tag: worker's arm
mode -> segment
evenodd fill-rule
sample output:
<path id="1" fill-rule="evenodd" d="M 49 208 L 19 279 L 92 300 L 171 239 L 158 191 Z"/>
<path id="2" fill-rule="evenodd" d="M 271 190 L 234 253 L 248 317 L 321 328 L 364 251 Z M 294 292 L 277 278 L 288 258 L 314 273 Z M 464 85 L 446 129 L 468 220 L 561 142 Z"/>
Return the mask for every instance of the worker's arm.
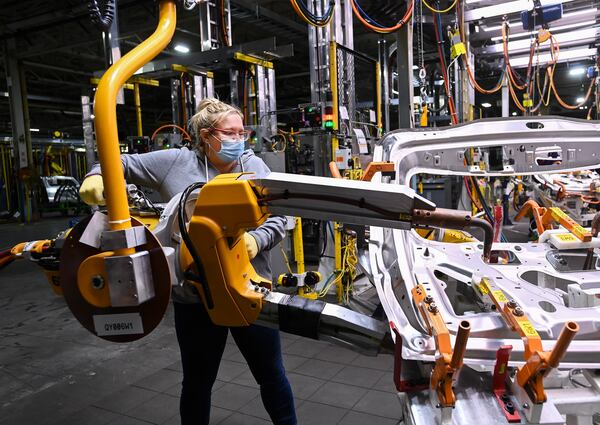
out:
<path id="1" fill-rule="evenodd" d="M 258 246 L 258 252 L 265 250 L 270 250 L 285 238 L 285 232 L 286 218 L 283 216 L 272 216 L 263 223 L 263 224 L 254 230 L 247 231 L 249 234 L 255 238 Z"/>
<path id="2" fill-rule="evenodd" d="M 140 154 L 125 154 L 121 155 L 121 159 L 126 181 L 129 183 L 146 187 L 155 190 L 159 190 L 165 178 L 181 153 L 179 149 L 169 149 Z M 87 176 L 101 174 L 100 164 L 95 164 Z"/>

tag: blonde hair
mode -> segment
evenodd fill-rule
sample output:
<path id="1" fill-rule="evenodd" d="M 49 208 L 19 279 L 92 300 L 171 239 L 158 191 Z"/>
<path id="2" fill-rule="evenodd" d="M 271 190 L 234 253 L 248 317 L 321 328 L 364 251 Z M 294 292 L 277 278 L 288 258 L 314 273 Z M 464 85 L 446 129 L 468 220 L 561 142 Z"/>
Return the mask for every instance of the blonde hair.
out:
<path id="1" fill-rule="evenodd" d="M 195 135 L 198 141 L 202 141 L 199 133 L 201 129 L 208 129 L 213 128 L 225 117 L 230 114 L 238 114 L 243 120 L 243 114 L 237 107 L 230 105 L 215 98 L 205 98 L 199 103 L 196 114 L 189 120 L 189 127 Z"/>

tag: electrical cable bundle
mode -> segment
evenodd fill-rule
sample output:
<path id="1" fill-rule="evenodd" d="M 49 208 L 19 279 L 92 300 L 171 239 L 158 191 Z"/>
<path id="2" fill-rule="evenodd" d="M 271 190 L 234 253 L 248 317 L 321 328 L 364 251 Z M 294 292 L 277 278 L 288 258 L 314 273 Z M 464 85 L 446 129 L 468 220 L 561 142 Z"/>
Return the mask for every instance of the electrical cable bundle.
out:
<path id="1" fill-rule="evenodd" d="M 480 93 L 485 94 L 493 94 L 501 90 L 504 80 L 506 76 L 506 67 L 504 67 L 500 78 L 497 83 L 493 88 L 489 89 L 485 89 L 478 84 L 475 78 L 475 76 L 470 63 L 466 55 L 463 55 L 463 60 L 465 67 L 467 71 L 468 77 L 472 87 Z M 457 6 L 456 10 L 459 17 L 460 26 L 459 27 L 459 33 L 461 42 L 465 44 L 464 31 L 464 16 L 461 4 L 457 2 Z"/>
<path id="2" fill-rule="evenodd" d="M 447 95 L 449 111 L 450 111 L 451 121 L 454 124 L 458 124 L 458 116 L 457 116 L 453 97 L 450 89 L 448 77 L 446 72 L 445 53 L 443 47 L 443 39 L 440 37 L 444 35 L 443 34 L 441 28 L 441 21 L 437 13 L 432 13 L 434 21 L 434 28 L 436 40 L 437 48 L 440 60 L 440 64 L 442 69 L 442 78 L 443 76 L 445 90 Z"/>
<path id="3" fill-rule="evenodd" d="M 207 308 L 212 309 L 214 305 L 210 289 L 208 283 L 203 265 L 199 256 L 191 240 L 186 226 L 187 218 L 185 208 L 187 200 L 193 191 L 200 189 L 205 185 L 204 181 L 192 184 L 185 189 L 180 198 L 178 212 L 178 221 L 181 237 L 191 256 L 194 263 L 184 273 L 185 278 L 198 283 L 202 286 Z M 193 273 L 192 268 L 195 264 L 198 273 Z"/>
<path id="4" fill-rule="evenodd" d="M 510 65 L 508 50 L 508 23 L 505 21 L 502 26 L 503 52 L 507 69 L 509 91 L 514 102 L 518 109 L 524 113 L 528 111 L 526 106 L 521 103 L 517 95 L 516 90 L 525 90 L 527 95 L 532 98 L 534 94 L 534 88 L 537 87 L 541 99 L 535 107 L 530 107 L 530 112 L 535 112 L 543 105 L 548 106 L 552 92 L 561 107 L 571 110 L 575 110 L 586 104 L 590 97 L 595 83 L 595 79 L 591 79 L 586 95 L 582 101 L 575 105 L 571 105 L 565 102 L 559 94 L 556 88 L 554 80 L 555 70 L 559 55 L 560 50 L 560 46 L 554 36 L 550 35 L 550 50 L 551 58 L 546 67 L 543 90 L 539 84 L 539 61 L 536 65 L 536 84 L 531 80 L 534 51 L 539 51 L 540 40 L 538 36 L 531 45 L 530 56 L 527 71 L 527 80 L 523 83 L 521 77 L 513 71 Z"/>
<path id="5" fill-rule="evenodd" d="M 231 41 L 229 38 L 229 33 L 225 17 L 226 17 L 225 0 L 217 0 L 217 6 L 219 10 L 220 20 L 219 26 L 220 32 L 221 40 L 224 46 L 231 47 Z"/>
<path id="6" fill-rule="evenodd" d="M 291 5 L 295 11 L 304 21 L 310 25 L 318 27 L 323 27 L 329 24 L 333 16 L 335 5 L 335 0 L 329 0 L 328 9 L 320 16 L 317 15 L 309 10 L 307 6 L 304 2 L 304 0 L 290 0 Z"/>
<path id="7" fill-rule="evenodd" d="M 114 18 L 115 12 L 115 5 L 114 0 L 106 0 L 104 7 L 101 8 L 97 0 L 89 0 L 88 4 L 88 8 L 92 22 L 100 29 L 103 31 L 107 31 L 110 27 Z"/>
<path id="8" fill-rule="evenodd" d="M 367 28 L 377 33 L 384 34 L 388 34 L 396 31 L 409 21 L 413 13 L 415 0 L 411 0 L 403 17 L 398 22 L 398 23 L 391 27 L 386 27 L 368 16 L 358 3 L 358 0 L 352 0 L 352 7 L 354 14 L 361 23 Z"/>
<path id="9" fill-rule="evenodd" d="M 189 142 L 193 141 L 190 135 L 185 129 L 180 126 L 176 124 L 167 124 L 162 126 L 161 126 L 155 130 L 150 139 L 152 141 L 154 140 L 157 135 L 162 129 L 169 128 L 173 128 L 177 129 L 182 133 L 183 139 L 183 140 L 187 140 Z"/>
<path id="10" fill-rule="evenodd" d="M 430 5 L 428 4 L 426 0 L 421 0 L 422 4 L 423 4 L 431 11 L 435 13 L 446 13 L 453 9 L 456 4 L 457 6 L 458 0 L 453 0 L 453 1 L 447 8 L 442 10 L 438 9 L 436 9 Z"/>

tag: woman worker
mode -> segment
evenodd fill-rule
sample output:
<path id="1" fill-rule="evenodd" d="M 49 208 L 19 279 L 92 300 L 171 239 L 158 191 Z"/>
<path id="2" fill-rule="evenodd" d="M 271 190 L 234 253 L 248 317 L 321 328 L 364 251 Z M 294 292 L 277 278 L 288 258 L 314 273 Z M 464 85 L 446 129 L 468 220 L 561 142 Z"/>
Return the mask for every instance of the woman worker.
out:
<path id="1" fill-rule="evenodd" d="M 182 359 L 183 375 L 180 409 L 182 425 L 209 424 L 212 387 L 215 381 L 229 330 L 247 362 L 254 377 L 259 385 L 263 403 L 273 423 L 279 425 L 293 425 L 297 423 L 292 392 L 283 367 L 279 331 L 256 325 L 231 328 L 213 325 L 193 285 L 173 287 L 175 326 Z M 212 98 L 201 101 L 197 112 L 190 121 L 191 128 L 200 143 L 191 150 L 187 148 L 156 151 L 148 153 L 121 156 L 127 182 L 153 189 L 159 192 L 165 202 L 195 182 L 208 182 L 220 173 L 241 172 L 254 172 L 259 177 L 267 175 L 270 171 L 263 161 L 250 150 L 244 151 L 244 143 L 248 138 L 248 132 L 244 130 L 241 110 Z M 272 216 L 260 227 L 244 234 L 245 244 L 253 266 L 259 275 L 271 280 L 270 250 L 284 238 L 285 217 Z M 91 171 L 81 185 L 80 194 L 83 201 L 91 205 L 104 205 L 103 183 L 98 164 Z"/>

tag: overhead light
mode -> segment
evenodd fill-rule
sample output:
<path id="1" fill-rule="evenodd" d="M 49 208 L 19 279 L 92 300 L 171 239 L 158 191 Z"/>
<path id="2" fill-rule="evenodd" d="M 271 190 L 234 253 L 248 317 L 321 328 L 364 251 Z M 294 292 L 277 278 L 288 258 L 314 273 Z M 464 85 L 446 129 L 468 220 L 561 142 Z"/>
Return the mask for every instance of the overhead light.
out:
<path id="1" fill-rule="evenodd" d="M 553 31 L 557 31 L 575 28 L 580 27 L 588 27 L 596 23 L 595 19 L 586 21 L 564 25 L 550 28 Z M 508 40 L 512 40 L 528 36 L 534 35 L 538 33 L 538 31 L 532 31 L 530 32 L 524 32 L 509 34 Z M 501 29 L 501 25 L 496 27 L 489 27 L 485 29 L 486 31 L 499 30 Z M 491 38 L 491 41 L 499 41 L 504 38 L 501 36 L 496 36 Z M 510 43 L 509 46 L 510 49 Z"/>
<path id="2" fill-rule="evenodd" d="M 561 50 L 558 60 L 558 62 L 564 62 L 570 60 L 583 59 L 595 56 L 596 52 L 596 48 L 579 48 L 577 49 L 565 50 Z M 524 67 L 528 66 L 530 57 L 527 55 L 525 56 L 520 56 L 515 58 L 511 58 L 510 63 L 511 63 L 511 67 L 515 68 Z M 539 63 L 542 64 L 547 63 L 551 58 L 550 53 L 539 54 Z"/>
<path id="3" fill-rule="evenodd" d="M 583 97 L 579 97 L 576 99 L 576 103 L 578 103 L 578 104 L 583 102 L 585 99 Z"/>
<path id="4" fill-rule="evenodd" d="M 568 43 L 576 42 L 580 44 L 586 43 L 586 40 L 594 41 L 600 32 L 598 28 L 593 27 L 596 21 L 587 21 L 576 25 L 584 25 L 588 27 L 576 31 L 566 32 L 555 35 L 556 42 L 562 46 Z M 514 53 L 520 51 L 525 51 L 529 52 L 531 48 L 531 41 L 528 39 L 517 40 L 509 41 L 507 47 L 509 52 Z M 481 53 L 494 54 L 498 54 L 503 52 L 503 43 L 498 43 L 487 46 L 481 49 Z M 550 49 L 550 43 L 545 43 L 539 46 L 542 50 Z M 501 37 L 493 37 L 492 40 L 501 40 Z"/>
<path id="5" fill-rule="evenodd" d="M 506 15 L 513 13 L 519 13 L 524 10 L 530 10 L 532 7 L 531 1 L 527 0 L 501 1 L 503 2 L 487 0 L 466 0 L 466 4 L 475 4 L 482 7 L 471 8 L 464 13 L 464 20 L 468 22 Z M 571 2 L 575 0 L 541 0 L 541 5 L 545 6 L 550 4 L 565 3 Z M 481 3 L 489 3 L 486 5 L 481 5 Z"/>
<path id="6" fill-rule="evenodd" d="M 35 128 L 30 128 L 30 132 L 39 132 L 40 130 L 41 129 Z"/>
<path id="7" fill-rule="evenodd" d="M 190 50 L 189 47 L 186 46 L 181 44 L 177 44 L 176 46 L 175 44 L 174 50 L 181 53 L 189 53 Z"/>
<path id="8" fill-rule="evenodd" d="M 416 65 L 413 65 L 412 68 L 413 70 L 417 70 L 420 68 Z"/>
<path id="9" fill-rule="evenodd" d="M 513 116 L 516 116 L 517 114 L 518 113 L 514 111 L 510 114 Z"/>
<path id="10" fill-rule="evenodd" d="M 576 68 L 571 68 L 569 71 L 569 75 L 574 76 L 578 76 L 582 75 L 586 72 L 585 68 L 581 67 L 574 67 Z"/>
<path id="11" fill-rule="evenodd" d="M 485 108 L 490 108 L 492 106 L 491 103 L 485 102 L 480 105 Z"/>

